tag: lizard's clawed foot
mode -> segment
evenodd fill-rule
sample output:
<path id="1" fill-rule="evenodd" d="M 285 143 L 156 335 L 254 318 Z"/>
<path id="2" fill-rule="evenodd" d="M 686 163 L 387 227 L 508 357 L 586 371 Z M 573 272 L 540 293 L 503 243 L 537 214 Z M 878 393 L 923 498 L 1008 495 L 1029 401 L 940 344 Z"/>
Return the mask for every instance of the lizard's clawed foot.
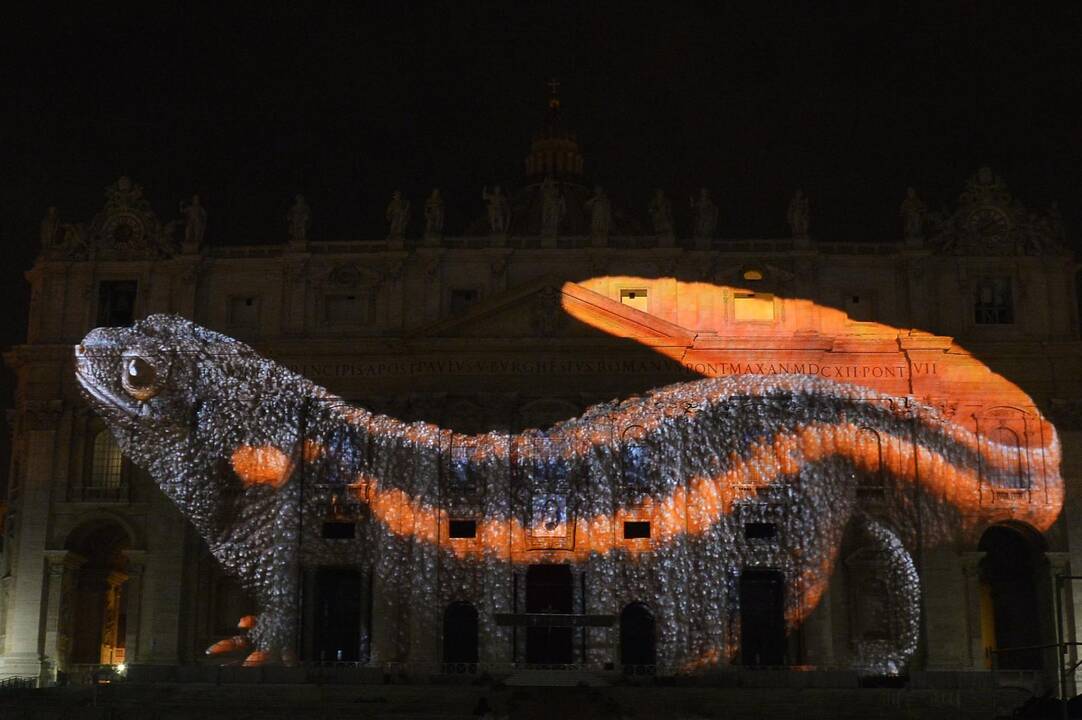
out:
<path id="1" fill-rule="evenodd" d="M 249 654 L 242 663 L 242 667 L 257 667 L 269 665 L 276 665 L 280 664 L 288 667 L 296 665 L 296 654 L 291 650 L 286 649 L 278 653 L 273 651 L 257 650 Z"/>
<path id="2" fill-rule="evenodd" d="M 239 621 L 237 627 L 242 633 L 216 642 L 205 651 L 208 656 L 228 655 L 252 649 L 253 641 L 248 635 L 257 625 L 257 615 L 245 615 Z M 257 643 L 257 649 L 252 650 L 241 663 L 242 667 L 257 667 L 269 665 L 280 665 L 291 666 L 296 665 L 297 659 L 295 651 L 289 648 L 283 650 L 259 648 Z"/>
<path id="3" fill-rule="evenodd" d="M 250 640 L 243 634 L 239 634 L 219 641 L 207 648 L 206 653 L 209 656 L 228 654 L 245 650 L 250 647 Z M 250 630 L 255 626 L 256 620 L 256 616 L 252 615 L 245 615 L 239 621 L 237 627 L 241 630 L 246 631 Z"/>

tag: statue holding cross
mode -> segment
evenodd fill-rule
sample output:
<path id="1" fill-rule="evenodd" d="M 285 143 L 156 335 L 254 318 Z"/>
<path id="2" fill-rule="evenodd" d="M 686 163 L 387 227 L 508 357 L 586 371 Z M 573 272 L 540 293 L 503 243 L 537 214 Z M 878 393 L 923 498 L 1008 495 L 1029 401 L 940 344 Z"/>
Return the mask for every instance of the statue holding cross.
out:
<path id="1" fill-rule="evenodd" d="M 556 78 L 552 78 L 546 82 L 549 90 L 549 105 L 551 109 L 556 109 L 560 107 L 559 92 L 560 83 Z"/>

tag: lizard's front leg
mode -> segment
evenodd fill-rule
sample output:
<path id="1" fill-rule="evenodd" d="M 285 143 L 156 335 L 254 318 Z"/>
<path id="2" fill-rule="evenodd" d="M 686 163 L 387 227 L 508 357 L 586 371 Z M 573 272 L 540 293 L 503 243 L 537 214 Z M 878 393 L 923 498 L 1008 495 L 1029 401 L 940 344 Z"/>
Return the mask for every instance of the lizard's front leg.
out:
<path id="1" fill-rule="evenodd" d="M 261 610 L 249 634 L 252 651 L 243 662 L 247 666 L 282 663 L 291 664 L 296 661 L 296 645 L 298 634 L 299 600 L 298 596 L 300 568 L 297 555 L 296 536 L 289 532 L 284 532 L 277 539 L 270 552 L 264 555 L 262 566 L 256 577 L 256 596 Z"/>
<path id="2" fill-rule="evenodd" d="M 289 504 L 283 503 L 241 542 L 224 543 L 213 550 L 224 564 L 235 569 L 241 577 L 242 584 L 256 600 L 258 614 L 243 617 L 237 627 L 243 632 L 213 644 L 207 651 L 208 656 L 248 651 L 243 665 L 252 666 L 295 662 L 298 633 L 300 566 L 298 559 L 296 510 L 289 512 Z"/>

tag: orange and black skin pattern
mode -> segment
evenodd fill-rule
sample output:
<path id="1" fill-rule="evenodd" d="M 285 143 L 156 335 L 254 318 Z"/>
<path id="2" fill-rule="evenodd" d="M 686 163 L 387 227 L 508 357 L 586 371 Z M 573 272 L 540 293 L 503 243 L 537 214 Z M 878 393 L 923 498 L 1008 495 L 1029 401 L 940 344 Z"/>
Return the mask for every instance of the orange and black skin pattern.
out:
<path id="1" fill-rule="evenodd" d="M 983 438 L 913 398 L 891 398 L 864 387 L 804 375 L 738 376 L 679 383 L 622 402 L 599 405 L 542 433 L 461 435 L 424 422 L 407 423 L 356 408 L 235 340 L 174 316 L 154 315 L 128 328 L 94 329 L 76 349 L 76 373 L 87 399 L 109 425 L 125 453 L 148 472 L 202 534 L 217 559 L 245 585 L 259 605 L 259 615 L 242 619 L 242 632 L 211 647 L 212 654 L 242 652 L 248 664 L 295 661 L 302 568 L 349 563 L 367 568 L 438 631 L 442 606 L 465 598 L 477 604 L 483 636 L 501 644 L 508 630 L 495 626 L 493 614 L 513 612 L 511 582 L 531 563 L 570 563 L 588 578 L 581 603 L 590 612 L 617 612 L 629 602 L 646 602 L 657 617 L 659 661 L 687 670 L 738 659 L 740 574 L 750 568 L 776 568 L 785 579 L 784 618 L 793 629 L 814 609 L 829 583 L 844 537 L 860 536 L 886 558 L 882 572 L 894 606 L 891 640 L 860 648 L 855 662 L 872 671 L 897 672 L 916 648 L 920 606 L 919 583 L 911 553 L 920 546 L 966 538 L 991 521 L 1011 519 L 1046 531 L 1063 507 L 1058 443 L 1053 425 L 1036 415 L 1023 446 L 1008 446 Z M 353 539 L 325 539 L 324 524 L 346 519 L 357 524 Z M 473 538 L 450 538 L 449 521 L 459 517 L 475 521 Z M 623 539 L 623 522 L 650 521 L 649 539 Z M 860 503 L 861 490 L 872 487 L 886 499 L 872 513 Z M 775 528 L 767 540 L 745 536 L 752 523 Z"/>

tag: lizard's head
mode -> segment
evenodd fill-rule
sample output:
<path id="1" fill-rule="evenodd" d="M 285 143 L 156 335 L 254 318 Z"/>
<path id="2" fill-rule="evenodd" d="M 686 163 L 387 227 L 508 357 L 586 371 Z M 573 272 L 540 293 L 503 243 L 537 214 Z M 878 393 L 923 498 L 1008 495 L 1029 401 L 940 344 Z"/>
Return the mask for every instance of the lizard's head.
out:
<path id="1" fill-rule="evenodd" d="M 75 349 L 76 375 L 91 406 L 108 425 L 127 457 L 151 471 L 159 483 L 179 480 L 179 475 L 189 471 L 202 472 L 241 444 L 279 443 L 283 432 L 289 433 L 291 401 L 306 393 L 302 379 L 269 360 L 262 359 L 248 345 L 175 316 L 154 314 L 127 328 L 99 328 L 91 331 Z"/>
<path id="2" fill-rule="evenodd" d="M 256 356 L 247 346 L 223 335 L 205 329 L 177 316 L 153 315 L 127 328 L 99 328 L 91 331 L 75 349 L 76 376 L 91 406 L 108 425 L 125 453 L 139 462 L 144 454 L 161 452 L 163 444 L 172 445 L 192 440 L 191 434 L 199 432 L 197 419 L 206 403 L 220 401 L 230 388 L 218 385 L 216 397 L 211 386 L 220 365 L 234 365 Z"/>

